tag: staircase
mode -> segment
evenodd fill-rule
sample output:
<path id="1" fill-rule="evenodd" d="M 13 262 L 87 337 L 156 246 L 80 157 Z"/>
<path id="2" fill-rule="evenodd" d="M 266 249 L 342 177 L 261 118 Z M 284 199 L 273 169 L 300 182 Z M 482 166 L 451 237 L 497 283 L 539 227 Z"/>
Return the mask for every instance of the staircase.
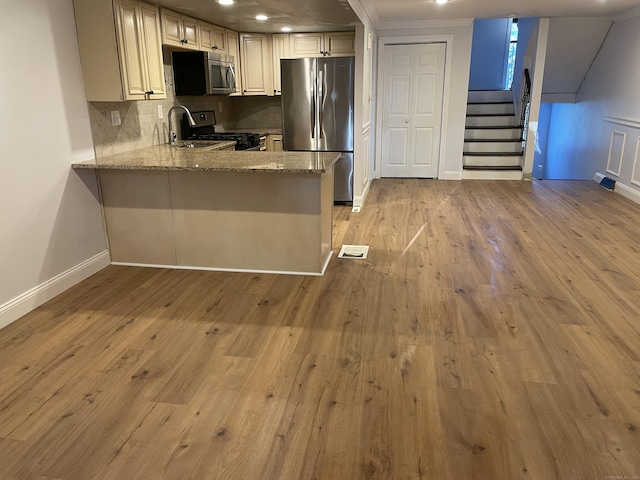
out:
<path id="1" fill-rule="evenodd" d="M 470 91 L 468 97 L 463 158 L 463 179 L 492 179 L 519 180 L 523 179 L 522 170 L 523 151 L 522 144 L 522 129 L 519 118 L 515 115 L 512 92 L 505 90 L 494 91 Z"/>

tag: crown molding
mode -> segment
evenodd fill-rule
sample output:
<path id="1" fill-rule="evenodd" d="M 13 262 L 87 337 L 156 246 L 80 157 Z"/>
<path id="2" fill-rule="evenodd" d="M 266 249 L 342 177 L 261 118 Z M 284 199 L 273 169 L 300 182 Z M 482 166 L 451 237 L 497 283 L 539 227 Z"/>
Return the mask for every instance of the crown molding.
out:
<path id="1" fill-rule="evenodd" d="M 617 15 L 613 16 L 612 18 L 614 22 L 619 22 L 631 19 L 640 16 L 640 7 L 634 7 L 632 9 Z"/>
<path id="2" fill-rule="evenodd" d="M 378 29 L 380 26 L 380 19 L 377 11 L 372 1 L 368 0 L 347 0 L 354 11 L 359 17 L 363 14 L 367 16 L 371 23 L 374 29 Z M 362 18 L 359 19 L 362 21 Z"/>
<path id="3" fill-rule="evenodd" d="M 459 19 L 424 20 L 397 21 L 384 22 L 380 25 L 380 29 L 385 30 L 399 30 L 422 29 L 447 28 L 468 27 L 472 25 L 474 20 L 473 18 L 463 18 Z"/>

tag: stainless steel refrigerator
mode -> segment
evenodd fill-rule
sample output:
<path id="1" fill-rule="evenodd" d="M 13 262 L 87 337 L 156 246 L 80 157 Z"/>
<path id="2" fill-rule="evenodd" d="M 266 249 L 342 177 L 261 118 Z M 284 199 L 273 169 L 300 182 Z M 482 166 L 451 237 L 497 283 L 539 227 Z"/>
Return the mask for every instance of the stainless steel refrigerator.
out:
<path id="1" fill-rule="evenodd" d="M 335 202 L 353 202 L 353 153 L 354 137 L 353 133 L 354 101 L 354 57 L 340 57 L 338 58 L 316 58 L 282 59 L 281 66 L 283 129 L 283 150 L 297 151 L 341 152 L 342 156 L 336 165 L 334 171 L 335 184 L 334 197 Z"/>

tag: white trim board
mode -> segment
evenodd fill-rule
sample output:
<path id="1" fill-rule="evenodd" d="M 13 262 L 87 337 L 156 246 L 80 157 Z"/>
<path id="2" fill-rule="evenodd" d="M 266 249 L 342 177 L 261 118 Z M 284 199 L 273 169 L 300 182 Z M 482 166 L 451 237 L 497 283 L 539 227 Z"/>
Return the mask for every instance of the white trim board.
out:
<path id="1" fill-rule="evenodd" d="M 353 206 L 356 207 L 362 207 L 369 192 L 370 187 L 371 183 L 370 179 L 366 184 L 364 189 L 363 190 L 362 195 L 358 196 L 354 196 L 353 202 Z"/>
<path id="2" fill-rule="evenodd" d="M 635 203 L 640 204 L 640 191 L 634 189 L 617 181 L 615 182 L 614 192 L 619 194 Z M 606 176 L 600 172 L 596 172 L 593 179 L 596 183 L 600 183 L 600 181 Z"/>
<path id="3" fill-rule="evenodd" d="M 124 262 L 112 262 L 112 265 L 137 267 L 169 269 L 208 271 L 214 271 L 236 273 L 271 274 L 290 275 L 323 276 L 333 255 L 333 251 L 330 251 L 325 260 L 321 272 L 286 271 L 251 269 L 239 269 L 216 267 L 204 267 L 177 265 L 148 264 Z"/>
<path id="4" fill-rule="evenodd" d="M 640 120 L 612 116 L 610 115 L 604 115 L 602 119 L 606 122 L 630 127 L 640 129 Z"/>
<path id="5" fill-rule="evenodd" d="M 110 265 L 110 258 L 108 250 L 105 250 L 48 280 L 7 302 L 0 306 L 0 328 L 3 328 L 23 316 L 35 309 L 56 296 Z"/>

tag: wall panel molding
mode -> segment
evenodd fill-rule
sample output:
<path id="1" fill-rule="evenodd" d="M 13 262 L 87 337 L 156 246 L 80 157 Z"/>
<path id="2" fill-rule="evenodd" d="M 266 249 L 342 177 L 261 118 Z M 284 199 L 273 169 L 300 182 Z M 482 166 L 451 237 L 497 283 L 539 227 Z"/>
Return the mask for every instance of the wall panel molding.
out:
<path id="1" fill-rule="evenodd" d="M 638 136 L 636 143 L 635 153 L 633 163 L 633 167 L 631 179 L 631 183 L 635 185 L 640 186 L 640 165 L 638 165 L 640 158 L 640 136 Z"/>
<path id="2" fill-rule="evenodd" d="M 640 120 L 614 116 L 610 115 L 604 115 L 602 119 L 606 122 L 630 127 L 640 129 Z"/>
<path id="3" fill-rule="evenodd" d="M 626 133 L 617 131 L 613 131 L 611 135 L 609 151 L 607 163 L 606 172 L 615 176 L 619 177 L 622 165 L 626 141 Z"/>

